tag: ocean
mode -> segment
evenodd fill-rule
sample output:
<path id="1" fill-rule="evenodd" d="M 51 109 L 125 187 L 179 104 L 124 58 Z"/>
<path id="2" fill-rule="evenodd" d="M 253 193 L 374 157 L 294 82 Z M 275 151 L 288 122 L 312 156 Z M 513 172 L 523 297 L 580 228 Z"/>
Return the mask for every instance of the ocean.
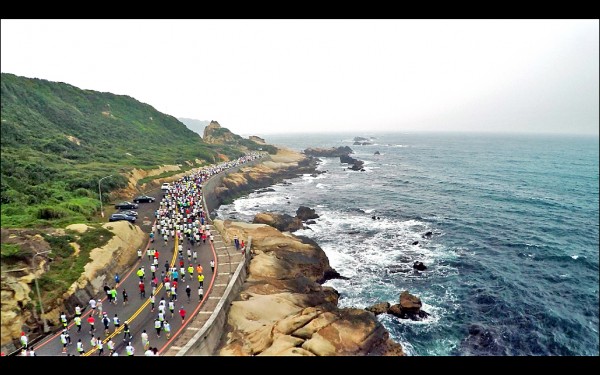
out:
<path id="1" fill-rule="evenodd" d="M 264 135 L 265 142 L 301 151 L 309 147 L 349 146 L 355 151 L 351 156 L 365 162 L 364 172 L 348 170 L 337 158 L 321 158 L 318 169 L 326 172 L 315 176 L 305 175 L 273 186 L 274 191 L 254 192 L 218 209 L 217 218 L 251 221 L 257 212 L 270 211 L 294 215 L 300 205 L 312 207 L 320 217 L 309 228 L 294 233 L 314 239 L 325 251 L 332 267 L 350 280 L 331 280 L 326 283 L 340 292 L 339 306 L 363 308 L 379 302 L 398 303 L 400 293 L 405 290 L 421 298 L 424 310 L 431 315 L 422 321 L 403 320 L 383 313 L 377 317 L 410 356 L 599 356 L 599 140 L 597 136 L 471 134 L 447 133 L 355 133 L 347 134 Z M 352 145 L 355 136 L 370 138 L 371 145 Z M 426 271 L 416 271 L 411 267 L 416 260 L 427 266 Z"/>

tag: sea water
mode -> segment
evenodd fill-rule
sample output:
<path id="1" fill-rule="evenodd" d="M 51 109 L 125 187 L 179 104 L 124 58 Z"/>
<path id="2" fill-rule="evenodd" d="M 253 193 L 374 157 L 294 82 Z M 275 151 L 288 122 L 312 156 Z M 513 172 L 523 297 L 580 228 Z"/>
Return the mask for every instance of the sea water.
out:
<path id="1" fill-rule="evenodd" d="M 469 134 L 459 133 L 355 133 L 346 134 L 263 135 L 267 143 L 302 151 L 307 148 L 349 146 L 354 150 L 352 157 L 365 162 L 363 171 L 352 171 L 337 158 L 320 158 L 319 170 L 326 173 L 302 176 L 274 186 L 274 191 L 254 192 L 218 209 L 218 218 L 251 221 L 257 212 L 270 211 L 294 215 L 300 205 L 312 207 L 320 217 L 306 229 L 294 233 L 314 239 L 325 251 L 333 268 L 350 279 L 327 281 L 340 292 L 339 306 L 364 308 L 382 301 L 397 303 L 401 292 L 406 290 L 420 298 L 429 317 L 421 321 L 404 320 L 383 313 L 377 317 L 409 355 L 427 356 L 468 355 L 598 356 L 599 352 L 599 151 L 597 136 Z M 356 136 L 368 138 L 371 145 L 352 145 Z M 412 267 L 415 261 L 423 262 L 428 269 L 419 272 Z"/>

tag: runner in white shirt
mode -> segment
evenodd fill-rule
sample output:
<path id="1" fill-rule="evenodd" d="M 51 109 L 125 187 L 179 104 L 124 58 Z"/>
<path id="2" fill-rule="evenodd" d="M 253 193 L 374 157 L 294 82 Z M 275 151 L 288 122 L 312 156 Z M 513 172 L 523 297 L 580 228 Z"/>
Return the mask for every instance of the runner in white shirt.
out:
<path id="1" fill-rule="evenodd" d="M 145 350 L 149 349 L 149 338 L 145 328 L 141 334 L 141 339 L 143 346 Z"/>
<path id="2" fill-rule="evenodd" d="M 135 352 L 135 349 L 131 343 L 130 341 L 126 347 L 126 352 L 128 356 L 133 356 Z"/>
<path id="3" fill-rule="evenodd" d="M 97 303 L 96 299 L 92 298 L 91 300 L 90 298 L 89 305 L 90 307 L 92 312 L 91 313 L 92 316 L 94 316 L 96 311 Z"/>
<path id="4" fill-rule="evenodd" d="M 165 320 L 163 323 L 163 329 L 166 333 L 166 338 L 169 339 L 170 337 L 171 328 L 169 322 Z"/>
<path id="5" fill-rule="evenodd" d="M 115 355 L 115 344 L 113 340 L 112 341 L 112 337 L 106 344 L 109 351 L 109 355 Z"/>

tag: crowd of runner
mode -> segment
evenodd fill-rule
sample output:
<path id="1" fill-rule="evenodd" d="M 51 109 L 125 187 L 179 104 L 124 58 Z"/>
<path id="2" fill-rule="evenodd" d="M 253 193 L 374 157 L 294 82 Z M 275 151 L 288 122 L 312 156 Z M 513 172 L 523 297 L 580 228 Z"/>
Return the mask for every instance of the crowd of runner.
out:
<path id="1" fill-rule="evenodd" d="M 140 262 L 136 275 L 139 279 L 138 283 L 140 300 L 148 300 L 151 312 L 157 314 L 151 326 L 141 332 L 140 339 L 146 356 L 156 356 L 159 349 L 150 345 L 151 338 L 147 331 L 155 331 L 158 339 L 164 332 L 166 339 L 170 338 L 171 330 L 169 318 L 174 319 L 177 311 L 178 318 L 183 323 L 186 317 L 186 311 L 182 303 L 176 304 L 183 297 L 188 303 L 195 297 L 199 303 L 204 299 L 204 269 L 198 260 L 198 251 L 202 250 L 199 244 L 215 241 L 202 202 L 202 184 L 210 177 L 220 172 L 260 158 L 265 152 L 252 152 L 234 160 L 203 168 L 197 172 L 187 175 L 172 183 L 159 202 L 159 208 L 154 212 L 155 219 L 150 236 L 151 243 L 146 253 L 147 261 L 140 248 L 136 253 Z M 121 322 L 117 312 L 110 318 L 104 308 L 102 298 L 91 298 L 87 307 L 92 311 L 86 319 L 87 325 L 86 330 L 91 336 L 87 344 L 80 337 L 75 344 L 78 355 L 83 355 L 87 351 L 95 349 L 97 355 L 119 356 L 113 338 L 102 340 L 102 334 L 107 338 L 111 333 L 111 325 L 115 333 L 123 326 L 122 339 L 125 344 L 125 355 L 132 357 L 135 353 L 128 321 Z M 121 302 L 125 306 L 129 301 L 129 293 L 123 288 L 120 294 L 117 290 L 121 281 L 119 275 L 115 273 L 113 286 L 105 285 L 106 303 L 118 306 Z M 178 239 L 177 258 L 174 264 L 170 264 L 168 259 L 162 259 L 154 244 L 159 236 L 166 246 Z M 65 312 L 61 312 L 59 317 L 63 330 L 58 338 L 62 345 L 62 353 L 67 355 L 69 346 L 73 344 L 69 330 L 69 317 Z M 79 337 L 83 324 L 82 314 L 85 307 L 76 305 L 71 318 Z M 22 331 L 21 338 L 21 355 L 36 356 L 33 346 L 29 345 L 27 335 Z M 215 270 L 215 259 L 210 259 L 211 274 Z M 192 284 L 196 291 L 196 296 L 192 298 Z M 185 291 L 185 296 L 180 295 L 179 290 Z M 236 240 L 236 249 L 240 245 Z M 100 322 L 97 327 L 96 319 Z"/>

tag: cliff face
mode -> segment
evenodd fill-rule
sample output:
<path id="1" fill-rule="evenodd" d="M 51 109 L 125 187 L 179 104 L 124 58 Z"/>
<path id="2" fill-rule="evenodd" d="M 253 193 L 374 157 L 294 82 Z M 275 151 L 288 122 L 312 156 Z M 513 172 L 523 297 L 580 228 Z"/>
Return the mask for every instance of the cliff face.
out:
<path id="1" fill-rule="evenodd" d="M 238 299 L 233 302 L 228 317 L 228 324 L 216 353 L 223 355 L 282 355 L 287 356 L 404 355 L 402 347 L 389 338 L 389 334 L 373 314 L 363 309 L 347 308 L 337 308 L 338 293 L 334 288 L 321 286 L 317 281 L 323 279 L 326 273 L 332 272 L 328 259 L 322 249 L 312 241 L 281 232 L 263 224 L 249 224 L 215 220 L 215 225 L 228 241 L 236 235 L 246 240 L 251 235 L 253 256 L 249 266 L 248 277 Z"/>
<path id="2" fill-rule="evenodd" d="M 204 128 L 203 137 L 204 142 L 211 144 L 229 144 L 238 143 L 237 141 L 240 136 L 236 135 L 227 129 L 226 128 L 222 128 L 218 122 L 213 120 L 209 125 Z"/>
<path id="3" fill-rule="evenodd" d="M 249 139 L 257 143 L 262 144 L 266 144 L 266 142 L 263 138 L 256 136 L 249 136 Z"/>
<path id="4" fill-rule="evenodd" d="M 85 266 L 83 274 L 79 278 L 61 297 L 44 306 L 44 315 L 50 326 L 59 326 L 57 319 L 61 311 L 73 312 L 76 304 L 86 306 L 90 298 L 96 295 L 102 288 L 105 282 L 111 280 L 115 272 L 121 273 L 130 267 L 137 259 L 136 250 L 142 246 L 147 237 L 139 227 L 131 225 L 126 221 L 105 223 L 103 227 L 113 232 L 114 236 L 101 248 L 93 249 L 90 254 L 90 262 Z M 19 338 L 21 332 L 25 327 L 30 332 L 30 339 L 34 338 L 40 331 L 39 323 L 24 306 L 35 303 L 30 297 L 34 284 L 34 278 L 40 276 L 43 272 L 44 263 L 40 261 L 39 266 L 34 271 L 25 266 L 21 272 L 2 272 L 1 309 L 1 339 L 2 351 L 9 352 L 16 350 L 13 341 Z M 88 228 L 84 225 L 74 225 L 67 228 L 84 231 Z M 40 240 L 50 249 L 40 235 Z"/>

